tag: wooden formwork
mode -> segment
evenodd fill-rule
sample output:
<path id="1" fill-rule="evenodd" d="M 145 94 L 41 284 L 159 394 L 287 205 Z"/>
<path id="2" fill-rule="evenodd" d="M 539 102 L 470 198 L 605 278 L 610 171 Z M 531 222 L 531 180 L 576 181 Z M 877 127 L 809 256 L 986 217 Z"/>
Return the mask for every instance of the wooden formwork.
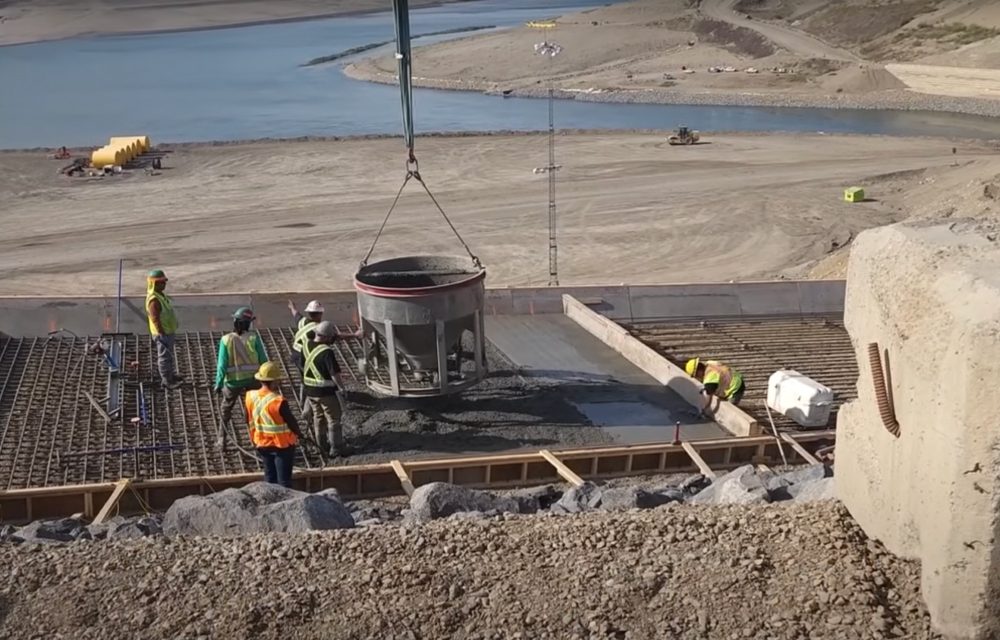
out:
<path id="1" fill-rule="evenodd" d="M 415 487 L 437 481 L 478 488 L 500 489 L 564 481 L 577 484 L 580 478 L 591 479 L 732 469 L 747 463 L 774 464 L 782 461 L 778 443 L 772 436 L 749 437 L 609 447 L 596 447 L 551 451 L 506 453 L 494 455 L 396 461 L 378 464 L 342 466 L 296 471 L 293 480 L 297 489 L 313 492 L 334 487 L 345 500 L 407 494 Z M 0 522 L 18 522 L 83 514 L 90 517 L 113 510 L 123 514 L 165 511 L 175 500 L 192 495 L 201 495 L 244 485 L 261 479 L 260 474 L 243 473 L 230 475 L 174 478 L 123 483 L 102 483 L 0 491 Z M 782 438 L 798 446 L 783 448 L 790 464 L 814 463 L 812 454 L 835 441 L 835 432 L 831 430 L 790 434 Z"/>

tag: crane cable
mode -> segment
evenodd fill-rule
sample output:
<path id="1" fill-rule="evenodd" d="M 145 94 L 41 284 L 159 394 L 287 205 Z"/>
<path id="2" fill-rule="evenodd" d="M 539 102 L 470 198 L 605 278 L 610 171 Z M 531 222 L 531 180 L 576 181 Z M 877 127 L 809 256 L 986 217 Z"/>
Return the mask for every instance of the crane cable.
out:
<path id="1" fill-rule="evenodd" d="M 424 190 L 459 241 L 477 268 L 483 268 L 479 258 L 473 253 L 431 191 L 420 174 L 418 162 L 414 152 L 413 104 L 412 95 L 412 63 L 408 4 L 408 0 L 393 0 L 393 5 L 397 50 L 395 57 L 397 62 L 401 102 L 404 142 L 407 148 L 406 173 L 402 183 L 378 230 L 370 248 L 360 264 L 359 270 L 366 266 L 407 184 L 413 179 L 420 183 Z"/>

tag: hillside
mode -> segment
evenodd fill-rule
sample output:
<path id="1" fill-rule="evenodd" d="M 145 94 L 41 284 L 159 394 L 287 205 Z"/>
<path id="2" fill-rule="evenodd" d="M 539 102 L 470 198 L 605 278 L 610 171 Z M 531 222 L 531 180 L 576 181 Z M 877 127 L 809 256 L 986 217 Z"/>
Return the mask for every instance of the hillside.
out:
<path id="1" fill-rule="evenodd" d="M 868 60 L 883 62 L 916 62 L 957 66 L 973 66 L 996 67 L 1000 64 L 1000 3 L 989 0 L 808 0 L 801 2 L 794 0 L 740 0 L 735 5 L 736 10 L 758 20 L 776 21 L 804 31 L 831 43 L 851 50 Z"/>
<path id="2" fill-rule="evenodd" d="M 945 2 L 937 0 L 805 0 L 634 0 L 558 17 L 552 29 L 536 29 L 531 24 L 417 48 L 414 58 L 415 85 L 435 88 L 473 90 L 519 96 L 540 96 L 550 83 L 567 97 L 604 101 L 836 107 L 957 111 L 994 116 L 1000 114 L 1000 73 L 974 67 L 1000 60 L 1000 6 L 975 0 Z M 395 84 L 396 60 L 388 55 L 351 64 L 345 70 L 351 77 Z M 563 52 L 554 58 L 535 54 L 535 45 L 548 38 L 560 44 Z M 974 69 L 960 74 L 954 72 L 955 65 Z"/>

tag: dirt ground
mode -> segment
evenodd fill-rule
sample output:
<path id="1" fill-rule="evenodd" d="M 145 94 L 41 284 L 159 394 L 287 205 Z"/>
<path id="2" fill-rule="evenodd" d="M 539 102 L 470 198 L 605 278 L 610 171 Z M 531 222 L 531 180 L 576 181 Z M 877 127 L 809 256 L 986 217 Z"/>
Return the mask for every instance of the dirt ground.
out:
<path id="1" fill-rule="evenodd" d="M 101 179 L 68 178 L 57 174 L 63 164 L 41 152 L 0 152 L 0 294 L 49 295 L 114 293 L 118 256 L 126 258 L 126 294 L 142 294 L 143 274 L 150 266 L 167 269 L 175 292 L 349 289 L 355 269 L 367 250 L 404 176 L 404 153 L 400 139 L 285 141 L 180 146 L 166 156 L 160 175 L 132 174 Z M 565 284 L 747 280 L 799 272 L 848 243 L 861 230 L 904 218 L 911 203 L 900 203 L 904 192 L 881 193 L 882 174 L 939 168 L 944 172 L 974 171 L 949 165 L 987 157 L 993 150 L 985 143 L 887 137 L 803 135 L 718 135 L 692 147 L 668 147 L 662 133 L 583 133 L 560 135 L 557 143 L 560 280 Z M 547 177 L 532 170 L 547 163 L 547 137 L 536 134 L 423 138 L 416 144 L 422 174 L 464 237 L 487 266 L 490 286 L 546 284 L 547 280 Z M 416 183 L 408 186 L 373 255 L 461 253 L 462 248 Z M 873 202 L 844 204 L 841 191 L 856 183 L 866 184 Z"/>
<path id="2" fill-rule="evenodd" d="M 649 511 L 583 514 L 561 517 L 504 515 L 489 519 L 436 521 L 418 528 L 382 526 L 307 534 L 263 535 L 231 539 L 194 536 L 86 542 L 56 546 L 0 544 L 0 563 L 8 569 L 0 574 L 0 637 L 98 639 L 140 638 L 383 639 L 448 638 L 475 640 L 518 638 L 561 639 L 746 638 L 854 640 L 939 638 L 920 599 L 918 564 L 891 557 L 879 543 L 868 540 L 842 507 L 831 501 L 807 505 L 778 506 L 664 507 Z"/>
<path id="3" fill-rule="evenodd" d="M 995 52 L 1000 50 L 1000 10 L 980 2 L 845 0 L 841 2 L 767 0 L 737 3 L 733 0 L 635 0 L 562 16 L 555 21 L 555 28 L 544 31 L 526 26 L 420 47 L 414 55 L 415 85 L 528 95 L 552 84 L 565 91 L 586 93 L 588 99 L 619 101 L 665 102 L 742 95 L 752 103 L 792 106 L 804 100 L 822 100 L 834 106 L 847 96 L 864 96 L 867 107 L 939 109 L 922 94 L 942 95 L 960 99 L 993 100 L 1000 92 L 994 70 L 972 68 L 995 66 Z M 382 82 L 395 82 L 395 62 L 389 54 L 359 61 L 345 67 L 348 76 Z M 935 74 L 943 81 L 929 82 L 926 72 L 904 67 L 898 78 L 889 71 L 900 61 L 967 67 L 958 80 L 950 80 L 947 68 Z M 564 48 L 555 59 L 535 54 L 534 45 L 548 38 Z M 712 68 L 730 69 L 725 72 L 711 72 Z"/>
<path id="4" fill-rule="evenodd" d="M 103 0 L 99 2 L 63 0 L 13 0 L 0 3 L 0 46 L 97 34 L 120 34 L 156 31 L 200 29 L 342 15 L 348 13 L 388 10 L 390 5 L 383 0 L 284 0 L 278 2 L 267 0 Z M 454 0 L 410 0 L 411 7 L 440 4 Z"/>

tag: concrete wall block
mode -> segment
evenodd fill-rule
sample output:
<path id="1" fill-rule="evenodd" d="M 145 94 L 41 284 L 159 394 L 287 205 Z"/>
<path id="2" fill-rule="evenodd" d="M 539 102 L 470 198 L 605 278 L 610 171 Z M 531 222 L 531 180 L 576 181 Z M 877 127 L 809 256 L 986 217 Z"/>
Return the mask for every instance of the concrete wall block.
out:
<path id="1" fill-rule="evenodd" d="M 796 283 L 799 291 L 799 305 L 802 314 L 840 314 L 844 310 L 846 287 L 846 280 L 816 280 L 814 281 L 803 281 Z"/>
<path id="2" fill-rule="evenodd" d="M 631 315 L 629 295 L 627 286 L 593 286 L 567 287 L 563 288 L 564 293 L 571 295 L 593 310 L 606 317 L 618 320 L 628 321 Z"/>
<path id="3" fill-rule="evenodd" d="M 562 313 L 562 297 L 564 292 L 562 288 L 553 287 L 551 288 L 523 288 L 511 289 L 513 313 L 517 315 L 530 315 L 556 313 Z"/>
<path id="4" fill-rule="evenodd" d="M 860 369 L 857 400 L 842 407 L 838 419 L 836 468 L 837 494 L 868 535 L 881 540 L 892 553 L 921 560 L 922 591 L 935 625 L 948 638 L 974 639 L 1000 637 L 1000 488 L 996 479 L 1000 463 L 1000 431 L 997 427 L 1000 399 L 991 386 L 1000 374 L 1000 250 L 982 234 L 939 226 L 894 226 L 863 232 L 852 247 L 846 296 L 845 322 L 856 348 Z M 886 430 L 878 412 L 867 348 L 872 341 L 888 354 L 896 416 L 901 427 L 898 439 Z"/>
<path id="5" fill-rule="evenodd" d="M 1 300 L 0 306 L 0 329 L 11 336 L 44 336 L 49 332 L 63 328 L 84 336 L 114 329 L 113 319 L 117 300 L 101 297 L 73 298 L 56 298 L 44 297 L 36 298 L 14 297 Z M 124 327 L 129 318 L 129 313 L 123 304 L 122 323 Z"/>
<path id="6" fill-rule="evenodd" d="M 706 316 L 739 316 L 741 312 L 741 304 L 733 283 L 719 284 L 669 285 L 630 286 L 631 311 L 635 321 Z"/>
<path id="7" fill-rule="evenodd" d="M 487 315 L 509 315 L 513 314 L 513 294 L 511 289 L 487 289 L 485 295 L 484 310 Z"/>
<path id="8" fill-rule="evenodd" d="M 801 314 L 800 299 L 800 290 L 797 282 L 756 282 L 754 283 L 739 283 L 734 286 L 739 302 L 741 315 L 772 315 Z"/>

